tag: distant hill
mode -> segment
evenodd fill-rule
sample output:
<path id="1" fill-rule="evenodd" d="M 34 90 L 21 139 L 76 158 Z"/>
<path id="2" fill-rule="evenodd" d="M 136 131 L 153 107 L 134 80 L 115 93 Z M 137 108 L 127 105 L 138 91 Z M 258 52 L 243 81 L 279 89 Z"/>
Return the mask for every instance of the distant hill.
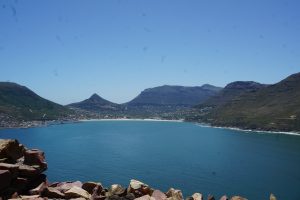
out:
<path id="1" fill-rule="evenodd" d="M 201 121 L 209 122 L 214 125 L 223 126 L 231 126 L 249 129 L 277 130 L 286 131 L 300 131 L 300 73 L 298 73 L 290 76 L 276 84 L 270 85 L 261 85 L 255 84 L 253 91 L 247 90 L 236 95 L 234 95 L 229 98 L 226 91 L 229 88 L 225 87 L 220 93 L 221 95 L 216 98 L 207 101 L 215 102 L 213 108 L 206 110 L 204 114 L 200 117 Z M 207 103 L 197 107 L 202 109 L 207 105 L 211 105 Z"/>
<path id="2" fill-rule="evenodd" d="M 9 117 L 18 120 L 23 120 L 27 121 L 32 120 L 47 120 L 58 119 L 66 116 L 70 111 L 70 110 L 61 105 L 54 103 L 39 96 L 29 89 L 27 87 L 19 85 L 15 83 L 7 82 L 0 82 L 0 116 Z"/>
<path id="3" fill-rule="evenodd" d="M 201 108 L 202 107 L 216 107 L 221 106 L 227 103 L 240 95 L 244 93 L 252 93 L 262 88 L 267 87 L 267 85 L 251 81 L 237 81 L 229 84 L 225 87 L 222 90 L 212 97 L 209 98 L 201 104 L 200 103 L 197 107 Z"/>
<path id="4" fill-rule="evenodd" d="M 93 112 L 113 111 L 119 110 L 121 107 L 121 106 L 117 104 L 104 99 L 97 94 L 93 94 L 91 97 L 83 101 L 76 103 L 69 104 L 68 107 L 76 108 Z"/>
<path id="5" fill-rule="evenodd" d="M 222 88 L 221 88 L 206 84 L 200 87 L 193 87 L 175 86 L 171 86 L 167 85 L 146 89 L 139 94 L 136 98 L 125 104 L 131 106 L 141 106 L 145 105 L 160 106 L 165 106 L 169 105 L 174 106 L 192 106 L 203 102 L 209 98 L 217 94 Z"/>

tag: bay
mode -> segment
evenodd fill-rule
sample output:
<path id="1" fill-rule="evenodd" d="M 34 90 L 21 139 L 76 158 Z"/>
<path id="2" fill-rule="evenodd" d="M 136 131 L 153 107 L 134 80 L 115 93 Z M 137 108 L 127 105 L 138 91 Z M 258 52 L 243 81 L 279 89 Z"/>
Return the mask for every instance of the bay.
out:
<path id="1" fill-rule="evenodd" d="M 116 183 L 121 184 L 126 187 L 131 179 L 137 179 L 146 183 L 155 188 L 166 191 L 171 187 L 181 189 L 185 196 L 198 192 L 205 194 L 214 194 L 217 199 L 224 194 L 231 195 L 240 195 L 252 199 L 268 199 L 271 192 L 279 199 L 299 200 L 300 196 L 300 136 L 294 135 L 249 132 L 200 126 L 192 123 L 178 122 L 143 121 L 90 121 L 85 122 L 26 129 L 12 129 L 0 130 L 0 138 L 15 138 L 30 148 L 39 148 L 45 152 L 49 168 L 46 173 L 50 181 L 78 180 L 83 181 L 99 181 L 106 186 Z"/>

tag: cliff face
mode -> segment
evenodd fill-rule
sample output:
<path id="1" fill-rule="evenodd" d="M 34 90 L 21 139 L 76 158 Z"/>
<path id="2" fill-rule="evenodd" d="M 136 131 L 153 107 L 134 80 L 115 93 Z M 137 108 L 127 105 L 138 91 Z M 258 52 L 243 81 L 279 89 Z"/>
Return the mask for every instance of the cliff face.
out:
<path id="1" fill-rule="evenodd" d="M 22 145 L 16 140 L 0 140 L 0 200 L 5 199 L 37 200 L 50 199 L 74 199 L 111 200 L 132 200 L 136 199 L 141 200 L 184 200 L 181 190 L 170 188 L 166 193 L 153 189 L 148 185 L 137 180 L 131 180 L 127 188 L 125 188 L 118 184 L 114 184 L 107 188 L 103 187 L 101 183 L 91 182 L 87 182 L 83 183 L 79 181 L 71 182 L 60 182 L 50 183 L 43 173 L 47 168 L 47 164 L 45 160 L 44 152 L 36 149 L 28 149 Z M 190 200 L 203 200 L 203 196 L 199 193 L 196 193 L 185 199 Z M 247 200 L 244 198 L 239 196 L 235 196 L 230 199 L 233 200 Z M 206 198 L 209 200 L 215 200 L 214 196 L 210 195 Z M 228 200 L 228 196 L 223 195 L 220 200 Z M 275 196 L 271 194 L 270 200 L 276 200 Z"/>

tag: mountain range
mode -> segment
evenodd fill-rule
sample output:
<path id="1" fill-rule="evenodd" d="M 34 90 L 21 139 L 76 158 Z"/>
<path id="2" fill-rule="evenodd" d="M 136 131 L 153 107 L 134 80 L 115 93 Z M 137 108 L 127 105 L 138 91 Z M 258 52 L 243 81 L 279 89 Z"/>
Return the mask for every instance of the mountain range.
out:
<path id="1" fill-rule="evenodd" d="M 203 102 L 209 98 L 217 94 L 222 88 L 213 86 L 206 84 L 200 87 L 198 86 L 194 87 L 174 86 L 167 85 L 146 89 L 142 91 L 136 98 L 125 104 L 129 106 L 156 105 L 160 106 L 165 105 L 169 106 L 172 105 L 180 106 L 178 105 L 185 106 L 191 106 L 199 104 Z"/>
<path id="2" fill-rule="evenodd" d="M 199 121 L 206 122 L 216 126 L 224 126 L 237 127 L 245 129 L 277 130 L 288 131 L 300 130 L 300 73 L 292 75 L 281 81 L 275 84 L 267 85 L 251 82 L 235 82 L 228 85 L 216 96 L 195 107 L 200 111 Z"/>
<path id="3" fill-rule="evenodd" d="M 70 110 L 63 106 L 50 101 L 43 98 L 39 96 L 29 89 L 27 87 L 19 85 L 15 83 L 7 82 L 0 82 L 0 118 L 2 121 L 6 117 L 11 118 L 15 120 L 50 120 L 62 118 L 67 116 L 70 112 Z"/>
<path id="4" fill-rule="evenodd" d="M 223 88 L 207 85 L 193 87 L 175 86 L 165 85 L 144 90 L 135 99 L 123 104 L 117 104 L 109 101 L 101 97 L 97 94 L 94 94 L 89 98 L 80 102 L 63 106 L 42 98 L 26 87 L 15 83 L 5 82 L 0 82 L 0 122 L 12 120 L 22 121 L 39 120 L 53 120 L 71 118 L 75 119 L 88 118 L 117 118 L 121 117 L 134 118 L 152 118 L 175 119 L 184 119 L 188 121 L 193 121 L 210 124 L 216 126 L 236 127 L 246 129 L 291 131 L 300 131 L 300 73 L 296 73 L 277 83 L 269 85 L 259 83 L 251 81 L 238 81 L 230 83 Z"/>

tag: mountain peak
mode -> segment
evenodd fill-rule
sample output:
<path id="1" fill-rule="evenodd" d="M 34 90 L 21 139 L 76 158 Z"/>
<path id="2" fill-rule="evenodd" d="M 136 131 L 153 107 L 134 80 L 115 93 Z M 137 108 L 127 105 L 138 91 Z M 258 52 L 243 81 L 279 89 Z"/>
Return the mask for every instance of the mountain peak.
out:
<path id="1" fill-rule="evenodd" d="M 96 93 L 95 93 L 91 95 L 89 99 L 103 99 Z"/>
<path id="2" fill-rule="evenodd" d="M 252 81 L 236 81 L 231 83 L 230 83 L 224 88 L 227 89 L 257 89 L 267 86 L 263 84 L 262 84 Z"/>
<path id="3" fill-rule="evenodd" d="M 96 111 L 98 112 L 106 110 L 111 110 L 118 106 L 118 104 L 116 104 L 105 99 L 101 97 L 96 93 L 94 93 L 87 99 L 83 101 L 77 103 L 73 103 L 68 105 L 70 107 L 78 108 L 91 111 Z"/>

